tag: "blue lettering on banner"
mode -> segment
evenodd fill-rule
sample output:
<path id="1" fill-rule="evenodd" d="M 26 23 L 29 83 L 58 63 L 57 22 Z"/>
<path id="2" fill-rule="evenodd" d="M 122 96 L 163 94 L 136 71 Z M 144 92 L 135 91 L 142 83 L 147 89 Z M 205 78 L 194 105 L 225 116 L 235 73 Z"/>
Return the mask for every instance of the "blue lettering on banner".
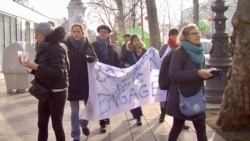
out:
<path id="1" fill-rule="evenodd" d="M 159 63 L 154 61 L 154 57 L 157 57 L 155 52 L 151 49 L 148 54 L 143 55 L 143 56 L 140 61 L 142 62 L 133 65 L 133 68 L 129 73 L 120 68 L 119 74 L 121 72 L 125 74 L 125 77 L 123 74 L 123 79 L 117 84 L 113 91 L 115 93 L 104 94 L 106 93 L 98 93 L 98 99 L 100 110 L 100 114 L 102 115 L 108 112 L 113 108 L 119 108 L 120 106 L 121 105 L 130 104 L 132 103 L 134 99 L 140 100 L 149 97 L 154 97 L 162 95 L 164 95 L 165 94 L 160 91 L 157 79 L 156 78 L 154 82 L 151 81 L 150 87 L 149 89 L 146 82 L 142 82 L 146 80 L 142 79 L 148 74 L 141 72 L 145 70 L 142 69 L 143 65 L 149 61 L 150 71 L 151 72 L 157 69 L 158 65 L 157 64 Z M 117 75 L 118 73 L 117 68 L 115 71 L 113 67 L 107 67 L 106 65 L 105 69 L 100 66 L 96 70 L 96 78 L 97 82 L 101 83 L 105 83 L 106 82 L 111 78 L 118 78 Z M 158 74 L 153 77 L 155 78 L 158 77 Z"/>
<path id="2" fill-rule="evenodd" d="M 139 99 L 139 98 L 134 88 L 131 88 L 130 90 L 130 94 L 129 97 L 130 95 L 129 103 L 131 103 L 131 97 L 134 96 L 137 98 L 135 99 Z"/>

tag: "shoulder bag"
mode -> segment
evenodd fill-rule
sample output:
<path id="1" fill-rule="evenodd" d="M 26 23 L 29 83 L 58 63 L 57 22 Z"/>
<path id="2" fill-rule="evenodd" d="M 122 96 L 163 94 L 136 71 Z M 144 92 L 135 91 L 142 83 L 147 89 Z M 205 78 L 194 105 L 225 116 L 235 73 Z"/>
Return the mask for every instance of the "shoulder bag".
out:
<path id="1" fill-rule="evenodd" d="M 35 97 L 41 102 L 46 101 L 48 98 L 51 91 L 51 90 L 43 86 L 41 83 L 34 79 L 34 80 L 31 81 L 32 85 L 29 89 L 29 93 Z"/>

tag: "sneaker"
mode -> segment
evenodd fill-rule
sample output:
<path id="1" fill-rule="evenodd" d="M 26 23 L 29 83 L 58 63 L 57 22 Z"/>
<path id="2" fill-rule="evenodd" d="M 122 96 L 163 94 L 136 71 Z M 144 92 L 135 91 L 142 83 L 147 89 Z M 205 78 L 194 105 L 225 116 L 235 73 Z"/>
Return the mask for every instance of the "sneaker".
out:
<path id="1" fill-rule="evenodd" d="M 75 139 L 72 141 L 81 141 L 79 139 Z"/>
<path id="2" fill-rule="evenodd" d="M 100 131 L 101 133 L 105 133 L 106 131 L 106 127 L 100 127 Z"/>
<path id="3" fill-rule="evenodd" d="M 86 136 L 88 136 L 90 133 L 89 129 L 87 128 L 89 127 L 82 127 L 82 133 Z"/>
<path id="4" fill-rule="evenodd" d="M 140 116 L 139 118 L 137 118 L 136 124 L 139 126 L 143 125 L 142 124 Z"/>
<path id="5" fill-rule="evenodd" d="M 183 128 L 183 129 L 188 130 L 189 128 L 189 126 L 184 123 Z"/>

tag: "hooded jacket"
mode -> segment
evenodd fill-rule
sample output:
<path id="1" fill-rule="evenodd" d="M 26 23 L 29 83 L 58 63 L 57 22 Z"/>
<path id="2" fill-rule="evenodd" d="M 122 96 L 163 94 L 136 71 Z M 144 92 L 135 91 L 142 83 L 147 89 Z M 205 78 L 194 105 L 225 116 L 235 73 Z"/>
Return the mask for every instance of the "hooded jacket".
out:
<path id="1" fill-rule="evenodd" d="M 67 50 L 66 45 L 60 42 L 65 38 L 66 33 L 63 27 L 57 27 L 55 30 L 50 33 L 45 37 L 45 41 L 41 43 L 36 45 L 36 49 L 37 53 L 35 59 L 35 63 L 39 64 L 37 70 L 32 70 L 31 74 L 34 74 L 36 80 L 46 87 L 50 89 L 63 89 L 68 87 L 68 76 L 69 64 Z"/>

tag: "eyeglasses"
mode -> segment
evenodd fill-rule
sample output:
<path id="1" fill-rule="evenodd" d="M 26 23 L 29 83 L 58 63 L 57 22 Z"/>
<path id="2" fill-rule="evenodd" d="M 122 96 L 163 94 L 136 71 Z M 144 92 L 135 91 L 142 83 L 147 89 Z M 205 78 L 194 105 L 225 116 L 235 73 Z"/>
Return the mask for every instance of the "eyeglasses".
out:
<path id="1" fill-rule="evenodd" d="M 199 32 L 191 32 L 193 33 L 188 33 L 188 35 L 195 35 L 193 36 L 201 35 L 201 33 Z"/>

